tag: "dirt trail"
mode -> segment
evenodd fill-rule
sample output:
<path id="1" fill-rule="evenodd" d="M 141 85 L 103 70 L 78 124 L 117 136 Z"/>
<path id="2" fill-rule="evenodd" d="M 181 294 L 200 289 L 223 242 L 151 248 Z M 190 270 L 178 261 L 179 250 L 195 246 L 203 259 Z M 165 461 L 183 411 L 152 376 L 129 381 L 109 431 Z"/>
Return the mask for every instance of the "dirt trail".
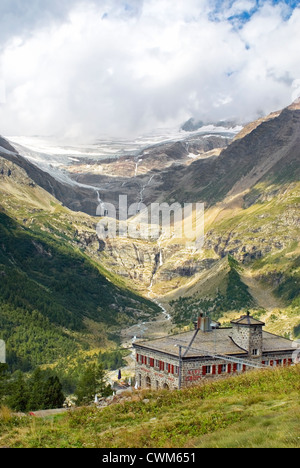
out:
<path id="1" fill-rule="evenodd" d="M 255 300 L 258 306 L 262 308 L 271 313 L 275 310 L 282 309 L 285 307 L 281 300 L 274 295 L 272 288 L 262 284 L 257 280 L 255 278 L 250 270 L 245 269 L 241 276 L 242 281 L 248 286 L 250 293 Z"/>

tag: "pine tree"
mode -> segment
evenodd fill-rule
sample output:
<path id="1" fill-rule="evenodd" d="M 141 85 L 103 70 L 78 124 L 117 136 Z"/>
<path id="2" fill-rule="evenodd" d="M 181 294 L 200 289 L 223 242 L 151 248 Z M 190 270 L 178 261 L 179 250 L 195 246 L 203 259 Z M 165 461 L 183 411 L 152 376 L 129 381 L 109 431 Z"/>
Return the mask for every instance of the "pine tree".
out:
<path id="1" fill-rule="evenodd" d="M 44 385 L 44 409 L 54 409 L 62 407 L 65 400 L 65 397 L 62 390 L 62 386 L 57 376 L 53 376 L 48 378 Z"/>
<path id="2" fill-rule="evenodd" d="M 7 373 L 8 368 L 7 364 L 4 364 L 0 363 L 0 405 L 2 400 L 6 393 L 7 383 L 8 374 Z"/>
<path id="3" fill-rule="evenodd" d="M 31 411 L 35 411 L 44 409 L 44 377 L 43 373 L 39 367 L 34 372 L 29 382 L 30 392 L 28 403 L 28 409 Z"/>
<path id="4" fill-rule="evenodd" d="M 26 384 L 24 376 L 21 371 L 18 371 L 15 376 L 15 380 L 11 383 L 10 395 L 8 399 L 8 405 L 12 410 L 21 412 L 25 412 L 28 407 L 29 392 L 27 384 Z"/>
<path id="5" fill-rule="evenodd" d="M 88 404 L 93 401 L 96 394 L 99 396 L 108 396 L 112 393 L 110 386 L 106 383 L 105 376 L 105 372 L 102 365 L 92 364 L 87 367 L 82 375 L 79 380 L 75 394 L 77 398 L 77 405 Z"/>

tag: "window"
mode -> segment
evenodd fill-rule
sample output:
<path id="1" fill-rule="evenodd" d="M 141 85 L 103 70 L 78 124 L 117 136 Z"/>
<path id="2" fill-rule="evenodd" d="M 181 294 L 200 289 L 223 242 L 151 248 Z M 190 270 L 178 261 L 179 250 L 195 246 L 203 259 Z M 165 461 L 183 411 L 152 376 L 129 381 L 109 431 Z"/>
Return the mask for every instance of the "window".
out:
<path id="1" fill-rule="evenodd" d="M 179 367 L 177 366 L 175 366 L 175 375 L 179 375 Z"/>
<path id="2" fill-rule="evenodd" d="M 146 387 L 150 389 L 151 389 L 151 380 L 149 376 L 147 376 L 146 379 Z"/>
<path id="3" fill-rule="evenodd" d="M 224 363 L 221 367 L 221 373 L 226 373 L 227 371 L 227 365 L 225 364 Z"/>
<path id="4" fill-rule="evenodd" d="M 258 356 L 259 354 L 259 350 L 257 349 L 253 349 L 252 352 L 253 357 L 254 356 Z"/>
<path id="5" fill-rule="evenodd" d="M 212 372 L 212 366 L 205 366 L 206 368 L 206 375 L 213 373 Z"/>
<path id="6" fill-rule="evenodd" d="M 239 372 L 243 371 L 243 364 L 239 363 L 238 365 L 237 363 L 237 371 Z"/>
<path id="7" fill-rule="evenodd" d="M 156 358 L 155 363 L 155 368 L 159 369 L 160 365 L 159 359 L 158 361 Z"/>
<path id="8" fill-rule="evenodd" d="M 159 369 L 160 371 L 164 371 L 165 367 L 165 366 L 164 362 L 160 361 L 159 364 Z"/>

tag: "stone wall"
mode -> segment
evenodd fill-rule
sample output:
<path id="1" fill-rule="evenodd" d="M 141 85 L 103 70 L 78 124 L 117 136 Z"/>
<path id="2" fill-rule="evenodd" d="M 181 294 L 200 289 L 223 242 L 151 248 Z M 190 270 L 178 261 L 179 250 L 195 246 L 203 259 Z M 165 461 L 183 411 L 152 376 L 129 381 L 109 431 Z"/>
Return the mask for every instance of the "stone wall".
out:
<path id="1" fill-rule="evenodd" d="M 200 359 L 184 359 L 180 368 L 179 357 L 172 356 L 152 350 L 136 347 L 136 379 L 140 388 L 144 389 L 151 388 L 155 390 L 164 389 L 174 390 L 179 388 L 179 377 L 181 373 L 181 388 L 193 386 L 198 384 L 205 380 L 216 379 L 220 379 L 232 375 L 236 375 L 253 369 L 252 367 L 231 362 L 225 360 L 204 358 Z M 261 358 L 261 362 L 272 367 L 292 365 L 292 353 L 278 353 L 265 353 Z"/>
<path id="2" fill-rule="evenodd" d="M 262 326 L 257 325 L 253 326 L 247 326 L 243 325 L 233 324 L 231 335 L 233 341 L 240 347 L 245 350 L 249 353 L 249 357 L 258 357 L 262 356 L 262 351 L 263 335 Z M 257 350 L 257 354 L 253 355 L 253 350 Z"/>
<path id="3" fill-rule="evenodd" d="M 137 348 L 136 353 L 136 379 L 139 386 L 143 389 L 152 387 L 150 388 L 157 390 L 166 388 L 167 389 L 178 389 L 179 385 L 179 358 L 174 357 L 161 353 L 144 349 Z"/>

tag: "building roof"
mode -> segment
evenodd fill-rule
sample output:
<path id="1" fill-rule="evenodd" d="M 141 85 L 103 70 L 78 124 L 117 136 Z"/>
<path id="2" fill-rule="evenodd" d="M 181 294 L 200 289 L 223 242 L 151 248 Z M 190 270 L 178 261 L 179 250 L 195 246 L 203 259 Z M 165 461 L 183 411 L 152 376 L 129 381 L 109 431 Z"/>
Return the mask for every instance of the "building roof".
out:
<path id="1" fill-rule="evenodd" d="M 185 357 L 187 359 L 215 355 L 219 355 L 243 357 L 248 355 L 248 351 L 241 348 L 232 340 L 231 336 L 232 332 L 231 328 L 222 328 L 209 332 L 204 332 L 199 330 L 190 350 Z M 159 352 L 177 357 L 179 357 L 179 345 L 183 346 L 182 355 L 185 353 L 193 338 L 195 331 L 194 331 L 166 337 L 150 341 L 139 341 L 134 344 L 134 347 Z M 293 343 L 289 340 L 263 331 L 263 352 L 293 351 Z"/>
<path id="2" fill-rule="evenodd" d="M 211 354 L 240 355 L 242 356 L 248 353 L 236 345 L 229 336 L 231 329 L 217 329 L 212 332 L 204 332 L 199 330 L 191 348 L 188 352 L 186 356 L 188 358 L 207 356 Z M 183 346 L 182 354 L 186 353 L 186 348 L 189 346 L 196 331 L 189 332 L 145 342 L 136 342 L 135 346 L 149 349 L 178 357 L 179 355 L 179 345 Z"/>
<path id="3" fill-rule="evenodd" d="M 265 324 L 265 323 L 258 320 L 257 320 L 248 314 L 246 315 L 245 315 L 236 320 L 231 321 L 232 324 L 256 326 L 264 326 Z"/>
<path id="4" fill-rule="evenodd" d="M 291 340 L 272 334 L 268 332 L 263 332 L 263 352 L 267 352 L 288 351 L 294 351 L 295 349 L 295 344 Z"/>

